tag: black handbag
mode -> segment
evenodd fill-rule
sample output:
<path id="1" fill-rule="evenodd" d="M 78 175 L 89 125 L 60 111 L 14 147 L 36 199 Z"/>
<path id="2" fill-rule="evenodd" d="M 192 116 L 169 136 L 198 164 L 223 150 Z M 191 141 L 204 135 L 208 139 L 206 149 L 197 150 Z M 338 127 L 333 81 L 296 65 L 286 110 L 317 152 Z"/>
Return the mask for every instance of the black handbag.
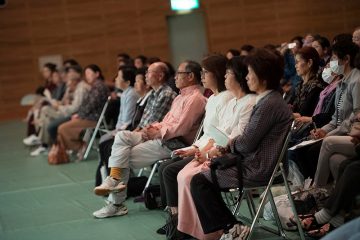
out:
<path id="1" fill-rule="evenodd" d="M 162 143 L 162 145 L 165 146 L 172 151 L 183 148 L 188 147 L 188 144 L 184 143 L 183 138 L 181 137 L 176 137 L 171 139 L 165 140 Z"/>

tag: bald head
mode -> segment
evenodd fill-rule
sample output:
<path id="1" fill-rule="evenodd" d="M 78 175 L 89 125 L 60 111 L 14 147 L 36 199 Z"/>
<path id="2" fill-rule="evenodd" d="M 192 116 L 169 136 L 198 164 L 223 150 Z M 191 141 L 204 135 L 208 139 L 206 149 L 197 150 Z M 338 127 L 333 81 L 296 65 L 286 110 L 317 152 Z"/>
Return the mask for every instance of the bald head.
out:
<path id="1" fill-rule="evenodd" d="M 146 81 L 149 86 L 156 90 L 157 89 L 162 85 L 165 84 L 169 77 L 169 70 L 166 64 L 162 62 L 156 62 L 150 65 L 146 74 Z"/>

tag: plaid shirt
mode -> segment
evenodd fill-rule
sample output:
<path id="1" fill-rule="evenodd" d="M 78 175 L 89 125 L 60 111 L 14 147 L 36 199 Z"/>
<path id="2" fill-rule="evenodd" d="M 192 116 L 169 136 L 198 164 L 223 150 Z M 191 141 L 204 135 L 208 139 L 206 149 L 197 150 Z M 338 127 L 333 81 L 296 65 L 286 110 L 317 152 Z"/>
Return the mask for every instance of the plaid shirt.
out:
<path id="1" fill-rule="evenodd" d="M 140 122 L 138 126 L 139 128 L 143 128 L 148 125 L 154 122 L 160 122 L 164 117 L 170 109 L 171 107 L 172 102 L 176 96 L 176 93 L 167 85 L 162 85 L 157 91 L 153 91 L 149 97 Z"/>

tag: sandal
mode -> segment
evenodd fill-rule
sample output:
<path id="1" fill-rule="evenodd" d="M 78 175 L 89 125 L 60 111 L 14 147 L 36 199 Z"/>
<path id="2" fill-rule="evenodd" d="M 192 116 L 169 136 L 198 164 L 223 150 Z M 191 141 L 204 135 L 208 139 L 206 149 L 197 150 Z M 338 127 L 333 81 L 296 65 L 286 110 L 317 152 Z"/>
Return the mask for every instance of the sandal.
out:
<path id="1" fill-rule="evenodd" d="M 304 230 L 312 230 L 317 229 L 322 225 L 319 225 L 315 218 L 314 214 L 306 214 L 304 215 L 298 215 L 300 222 L 301 225 Z M 297 225 L 296 221 L 294 217 L 292 217 L 288 219 L 294 226 L 298 226 Z"/>
<path id="2" fill-rule="evenodd" d="M 330 223 L 329 223 L 322 225 L 320 228 L 309 231 L 306 234 L 307 236 L 312 238 L 319 239 L 326 235 L 327 234 L 331 231 L 335 229 Z"/>

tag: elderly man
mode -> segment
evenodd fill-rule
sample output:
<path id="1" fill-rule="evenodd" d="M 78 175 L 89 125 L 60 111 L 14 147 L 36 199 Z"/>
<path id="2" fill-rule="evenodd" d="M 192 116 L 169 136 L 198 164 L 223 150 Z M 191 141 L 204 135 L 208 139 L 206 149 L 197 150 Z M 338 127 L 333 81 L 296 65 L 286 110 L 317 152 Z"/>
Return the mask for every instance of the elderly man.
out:
<path id="1" fill-rule="evenodd" d="M 146 126 L 141 130 L 132 132 L 126 131 L 118 132 L 116 136 L 111 155 L 109 159 L 110 174 L 102 184 L 94 189 L 95 194 L 102 196 L 109 194 L 108 203 L 105 207 L 93 213 L 96 218 L 102 218 L 127 214 L 128 210 L 123 203 L 126 198 L 125 188 L 129 177 L 130 168 L 140 168 L 151 165 L 158 160 L 170 157 L 171 151 L 170 143 L 174 141 L 181 141 L 190 146 L 195 136 L 205 110 L 206 100 L 202 93 L 200 88 L 201 74 L 200 75 L 201 68 L 198 63 L 191 61 L 186 61 L 179 65 L 175 80 L 176 87 L 180 89 L 180 95 L 175 98 L 170 110 L 161 122 L 156 122 Z M 158 74 L 158 70 L 151 64 L 146 76 L 146 80 L 152 85 L 152 76 Z"/>

